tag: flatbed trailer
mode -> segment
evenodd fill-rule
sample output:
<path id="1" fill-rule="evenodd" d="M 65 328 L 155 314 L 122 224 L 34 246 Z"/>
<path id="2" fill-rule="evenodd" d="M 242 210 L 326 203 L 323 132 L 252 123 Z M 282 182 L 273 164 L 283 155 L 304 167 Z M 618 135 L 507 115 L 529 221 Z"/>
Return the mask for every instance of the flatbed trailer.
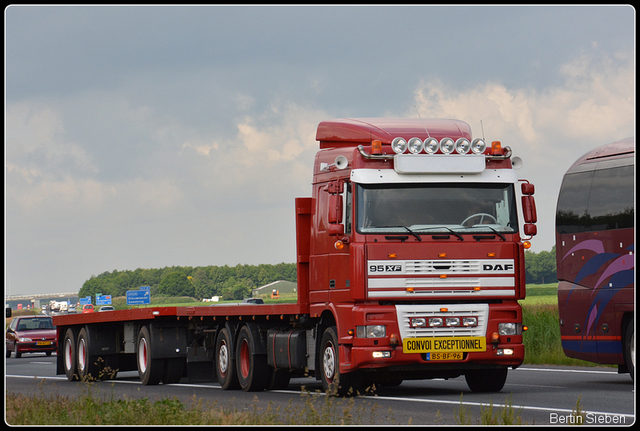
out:
<path id="1" fill-rule="evenodd" d="M 295 198 L 297 287 L 297 303 L 154 307 L 53 317 L 58 331 L 58 374 L 66 374 L 69 380 L 113 377 L 116 371 L 137 370 L 143 384 L 175 383 L 185 376 L 191 381 L 217 380 L 223 388 L 253 391 L 286 387 L 291 376 L 310 376 L 322 381 L 325 390 L 345 394 L 373 384 L 396 385 L 409 379 L 451 378 L 464 375 L 472 391 L 501 391 L 509 368 L 517 368 L 524 360 L 522 309 L 517 301 L 525 297 L 524 250 L 537 228 L 532 184 L 515 176 L 510 149 L 495 141 L 489 147 L 481 137 L 472 140 L 469 125 L 457 120 L 383 119 L 341 119 L 319 123 L 316 139 L 321 143 L 313 168 L 312 197 Z M 522 188 L 520 201 L 516 197 L 516 189 Z M 520 212 L 525 224 L 520 229 Z"/>

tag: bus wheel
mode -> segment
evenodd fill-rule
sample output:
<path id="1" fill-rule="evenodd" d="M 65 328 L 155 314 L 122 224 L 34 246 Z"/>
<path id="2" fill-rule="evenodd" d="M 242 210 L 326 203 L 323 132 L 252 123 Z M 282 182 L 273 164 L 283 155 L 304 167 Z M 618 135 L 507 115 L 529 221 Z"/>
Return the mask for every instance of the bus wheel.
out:
<path id="1" fill-rule="evenodd" d="M 249 325 L 244 325 L 240 331 L 236 344 L 236 360 L 238 381 L 242 390 L 247 392 L 254 391 L 261 391 L 265 389 L 269 375 L 266 355 L 256 353 L 257 349 L 256 343 L 260 341 L 252 336 L 259 337 L 259 334 L 253 333 Z"/>
<path id="2" fill-rule="evenodd" d="M 337 331 L 336 327 L 334 326 L 326 329 L 323 334 L 322 338 L 320 351 L 321 355 L 321 376 L 323 387 L 326 393 L 332 395 L 343 396 L 351 394 L 355 395 L 359 387 L 359 374 L 355 372 L 352 373 L 340 374 L 339 367 L 340 362 L 339 357 L 339 349 Z"/>
<path id="3" fill-rule="evenodd" d="M 164 360 L 151 357 L 151 339 L 149 330 L 147 326 L 143 326 L 139 332 L 137 346 L 137 365 L 140 379 L 143 385 L 157 385 L 162 379 L 164 371 Z"/>
<path id="4" fill-rule="evenodd" d="M 508 368 L 504 368 L 488 370 L 471 370 L 466 372 L 465 377 L 468 387 L 474 392 L 499 392 L 503 387 L 506 381 Z"/>
<path id="5" fill-rule="evenodd" d="M 635 374 L 635 345 L 634 322 L 633 317 L 629 322 L 625 334 L 625 342 L 624 347 L 625 357 L 625 361 L 632 380 L 634 380 Z"/>
<path id="6" fill-rule="evenodd" d="M 238 380 L 236 374 L 235 360 L 232 359 L 232 344 L 231 337 L 227 328 L 221 329 L 216 342 L 216 358 L 215 363 L 218 380 L 222 388 L 226 390 L 233 389 L 237 389 L 239 386 Z"/>
<path id="7" fill-rule="evenodd" d="M 63 364 L 66 375 L 69 381 L 73 381 L 78 380 L 77 369 L 77 353 L 76 336 L 73 330 L 70 327 L 65 333 L 63 340 Z"/>

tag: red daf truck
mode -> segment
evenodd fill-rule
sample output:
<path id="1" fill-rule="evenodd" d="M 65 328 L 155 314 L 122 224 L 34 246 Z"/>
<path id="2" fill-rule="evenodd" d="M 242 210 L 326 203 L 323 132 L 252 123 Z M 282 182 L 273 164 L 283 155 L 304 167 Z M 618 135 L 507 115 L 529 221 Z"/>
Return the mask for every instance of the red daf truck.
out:
<path id="1" fill-rule="evenodd" d="M 314 162 L 312 196 L 295 199 L 297 247 L 298 303 L 155 307 L 53 317 L 59 339 L 57 371 L 71 380 L 104 376 L 104 370 L 137 371 L 143 384 L 173 383 L 185 376 L 191 381 L 218 380 L 223 388 L 253 391 L 286 387 L 291 376 L 311 376 L 322 381 L 324 388 L 342 395 L 370 384 L 396 385 L 411 379 L 452 378 L 464 375 L 471 391 L 501 391 L 509 368 L 517 368 L 524 360 L 522 313 L 518 300 L 525 297 L 524 250 L 537 228 L 533 185 L 516 177 L 509 147 L 472 138 L 470 127 L 460 120 L 372 119 L 337 119 L 320 123 L 317 132 L 320 149 Z"/>

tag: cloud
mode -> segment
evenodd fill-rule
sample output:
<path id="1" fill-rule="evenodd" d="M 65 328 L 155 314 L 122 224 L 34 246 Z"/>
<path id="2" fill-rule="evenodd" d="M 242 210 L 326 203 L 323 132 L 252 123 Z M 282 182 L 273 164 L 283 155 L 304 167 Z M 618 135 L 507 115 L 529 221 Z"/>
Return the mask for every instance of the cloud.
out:
<path id="1" fill-rule="evenodd" d="M 537 90 L 532 87 L 511 88 L 496 82 L 488 82 L 470 89 L 458 90 L 437 80 L 422 80 L 414 92 L 414 102 L 422 117 L 444 117 L 461 119 L 469 123 L 476 137 L 484 135 L 488 141 L 499 140 L 513 149 L 514 154 L 524 159 L 524 167 L 518 173 L 520 178 L 526 178 L 535 183 L 539 232 L 533 243 L 535 251 L 550 250 L 554 243 L 555 205 L 563 175 L 578 157 L 595 147 L 634 135 L 635 101 L 634 95 L 635 75 L 633 56 L 626 51 L 609 55 L 596 50 L 584 53 L 560 66 L 558 72 L 562 79 L 560 83 Z M 415 108 L 406 114 L 412 117 Z"/>

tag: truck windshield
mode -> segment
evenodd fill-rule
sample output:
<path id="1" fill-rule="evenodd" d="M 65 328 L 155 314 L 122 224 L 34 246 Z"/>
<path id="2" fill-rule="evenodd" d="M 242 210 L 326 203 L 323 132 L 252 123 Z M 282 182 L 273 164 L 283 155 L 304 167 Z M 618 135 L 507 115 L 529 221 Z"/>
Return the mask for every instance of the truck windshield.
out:
<path id="1" fill-rule="evenodd" d="M 475 233 L 480 232 L 513 233 L 518 230 L 517 217 L 513 184 L 495 184 L 491 183 L 477 184 L 422 184 L 358 184 L 357 189 L 357 230 L 361 233 L 453 233 Z"/>

